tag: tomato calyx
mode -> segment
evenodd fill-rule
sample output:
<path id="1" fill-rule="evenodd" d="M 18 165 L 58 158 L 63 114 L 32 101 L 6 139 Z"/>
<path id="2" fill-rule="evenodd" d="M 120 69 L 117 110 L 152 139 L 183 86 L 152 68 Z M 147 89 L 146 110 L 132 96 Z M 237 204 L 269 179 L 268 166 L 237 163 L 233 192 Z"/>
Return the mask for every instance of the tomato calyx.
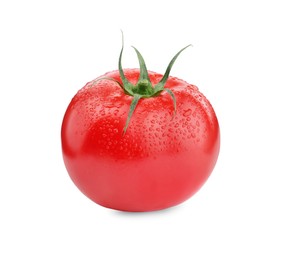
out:
<path id="1" fill-rule="evenodd" d="M 117 83 L 123 90 L 125 94 L 133 96 L 133 99 L 131 103 L 125 126 L 123 130 L 123 134 L 125 134 L 133 114 L 140 99 L 143 98 L 148 98 L 155 97 L 161 94 L 162 91 L 166 91 L 171 97 L 173 102 L 174 110 L 174 114 L 176 114 L 176 108 L 177 108 L 175 95 L 171 90 L 165 87 L 168 78 L 171 70 L 177 58 L 180 54 L 182 52 L 187 48 L 192 45 L 190 44 L 181 49 L 172 59 L 167 67 L 165 72 L 161 80 L 154 86 L 152 84 L 149 77 L 147 68 L 144 59 L 141 54 L 136 48 L 132 46 L 136 53 L 138 58 L 140 69 L 140 73 L 138 81 L 135 85 L 130 82 L 125 76 L 122 66 L 122 56 L 124 48 L 124 37 L 122 32 L 122 46 L 119 57 L 118 66 L 120 76 L 122 84 L 117 80 L 109 77 L 102 77 L 98 79 L 93 82 L 94 83 L 100 80 L 111 80 Z"/>

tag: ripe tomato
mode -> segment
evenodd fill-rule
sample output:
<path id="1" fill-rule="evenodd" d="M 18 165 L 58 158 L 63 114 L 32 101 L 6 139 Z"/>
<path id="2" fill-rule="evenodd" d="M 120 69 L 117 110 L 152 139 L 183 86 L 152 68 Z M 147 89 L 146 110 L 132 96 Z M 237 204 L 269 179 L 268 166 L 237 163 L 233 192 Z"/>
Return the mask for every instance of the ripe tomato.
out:
<path id="1" fill-rule="evenodd" d="M 183 49 L 172 59 L 164 75 L 153 72 L 147 70 L 142 57 L 139 52 L 135 49 L 140 62 L 140 69 L 122 69 L 121 62 L 123 47 L 119 59 L 119 70 L 106 73 L 104 76 L 88 83 L 74 96 L 67 109 L 63 120 L 61 133 L 63 157 L 69 175 L 78 188 L 88 197 L 95 202 L 105 207 L 126 211 L 146 211 L 159 210 L 179 204 L 193 195 L 206 182 L 214 167 L 219 153 L 220 141 L 219 125 L 214 110 L 209 102 L 197 87 L 180 79 L 169 76 L 170 69 L 177 57 Z"/>

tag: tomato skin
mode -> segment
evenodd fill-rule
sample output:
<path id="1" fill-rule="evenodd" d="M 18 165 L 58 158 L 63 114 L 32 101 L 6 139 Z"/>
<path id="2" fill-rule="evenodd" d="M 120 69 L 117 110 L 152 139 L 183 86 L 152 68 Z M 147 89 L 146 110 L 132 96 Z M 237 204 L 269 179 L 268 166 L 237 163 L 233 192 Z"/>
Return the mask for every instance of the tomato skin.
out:
<path id="1" fill-rule="evenodd" d="M 63 158 L 68 172 L 75 185 L 88 197 L 95 202 L 105 207 L 125 211 L 150 211 L 164 209 L 178 204 L 189 198 L 198 191 L 208 178 L 214 167 L 218 157 L 220 145 L 220 134 L 218 120 L 210 103 L 199 91 L 195 86 L 173 77 L 169 77 L 165 87 L 171 89 L 176 98 L 177 110 L 175 116 L 172 98 L 165 90 L 158 97 L 142 98 L 137 105 L 125 134 L 122 133 L 133 97 L 125 94 L 116 82 L 108 80 L 102 80 L 95 83 L 90 82 L 77 93 L 71 101 L 66 111 L 62 125 L 61 134 Z M 129 81 L 135 84 L 139 76 L 139 69 L 124 69 L 125 75 Z M 153 85 L 161 79 L 162 75 L 149 71 L 149 77 Z M 103 75 L 121 81 L 118 71 L 113 71 Z"/>

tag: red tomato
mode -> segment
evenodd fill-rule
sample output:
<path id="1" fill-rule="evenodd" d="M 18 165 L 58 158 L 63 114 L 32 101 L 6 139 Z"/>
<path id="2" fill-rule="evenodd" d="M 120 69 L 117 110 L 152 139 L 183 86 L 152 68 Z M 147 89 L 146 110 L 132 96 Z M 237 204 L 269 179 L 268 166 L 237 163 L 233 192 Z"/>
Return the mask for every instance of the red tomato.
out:
<path id="1" fill-rule="evenodd" d="M 106 73 L 102 78 L 88 83 L 74 96 L 67 109 L 63 120 L 61 133 L 63 157 L 69 175 L 78 188 L 88 197 L 95 202 L 105 207 L 125 211 L 146 211 L 159 210 L 179 204 L 193 195 L 206 182 L 214 167 L 219 153 L 220 141 L 219 125 L 214 110 L 209 102 L 196 86 L 189 84 L 182 80 L 168 75 L 164 86 L 160 86 L 160 81 L 164 76 L 147 70 L 140 54 L 136 49 L 140 62 L 140 69 L 129 69 L 121 70 L 121 63 L 122 49 L 119 61 L 119 70 Z M 157 94 L 148 97 L 148 91 L 149 87 L 153 89 L 161 87 Z M 129 84 L 128 90 L 123 89 L 123 83 Z M 173 59 L 178 56 L 182 49 Z"/>

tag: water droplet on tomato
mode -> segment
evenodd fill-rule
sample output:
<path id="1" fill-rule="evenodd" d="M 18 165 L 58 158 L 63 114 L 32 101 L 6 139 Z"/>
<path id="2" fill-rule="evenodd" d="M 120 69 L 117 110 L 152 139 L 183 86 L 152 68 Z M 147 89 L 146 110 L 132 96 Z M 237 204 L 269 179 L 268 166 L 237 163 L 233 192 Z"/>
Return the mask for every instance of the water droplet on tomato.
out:
<path id="1" fill-rule="evenodd" d="M 184 110 L 183 116 L 189 117 L 192 113 L 192 110 L 190 109 L 186 109 L 188 110 Z"/>
<path id="2" fill-rule="evenodd" d="M 115 109 L 113 113 L 114 113 L 114 114 L 116 117 L 119 111 L 118 109 Z"/>

